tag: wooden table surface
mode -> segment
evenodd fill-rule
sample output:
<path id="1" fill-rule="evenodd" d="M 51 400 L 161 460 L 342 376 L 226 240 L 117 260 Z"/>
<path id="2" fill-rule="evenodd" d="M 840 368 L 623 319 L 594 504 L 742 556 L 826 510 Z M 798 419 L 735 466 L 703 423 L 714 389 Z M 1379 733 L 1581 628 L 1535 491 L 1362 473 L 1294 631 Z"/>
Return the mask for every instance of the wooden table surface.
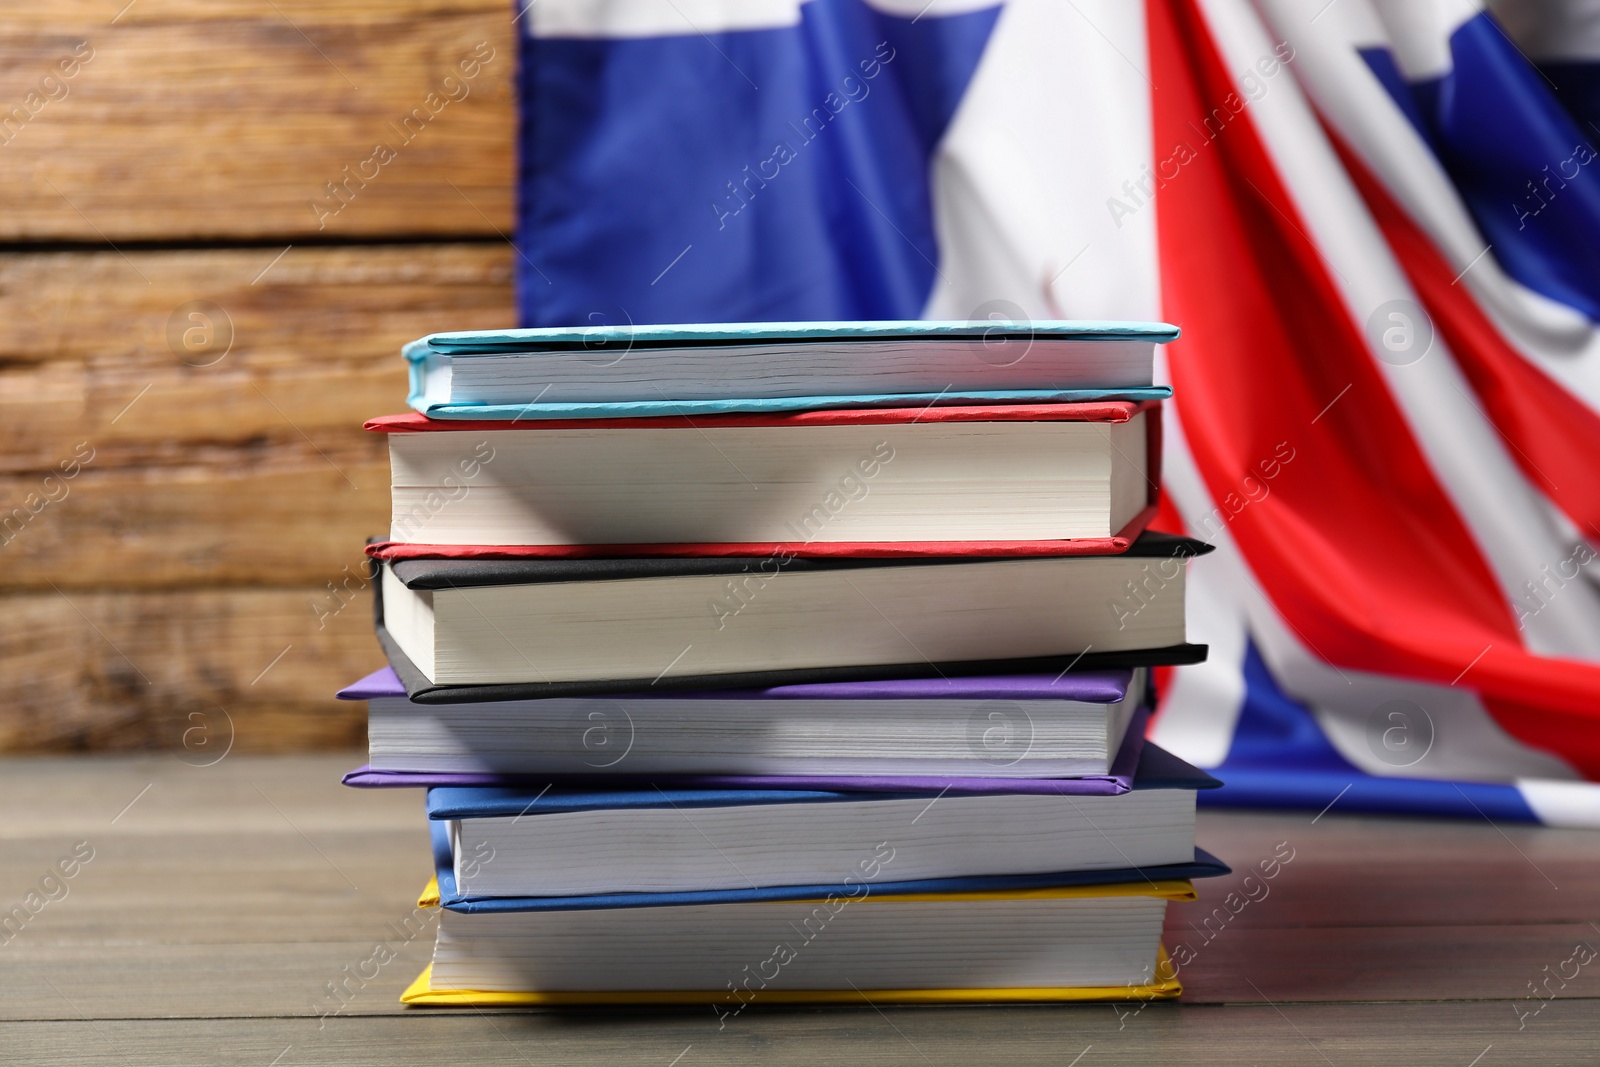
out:
<path id="1" fill-rule="evenodd" d="M 1475 822 L 1202 811 L 1198 840 L 1237 869 L 1233 877 L 1200 883 L 1201 901 L 1170 909 L 1166 941 L 1189 946 L 1182 1003 L 1112 1006 L 753 1008 L 720 1030 L 710 1009 L 483 1012 L 402 1009 L 396 997 L 430 957 L 433 925 L 407 939 L 402 925 L 429 870 L 421 798 L 415 791 L 351 791 L 337 779 L 360 755 L 229 756 L 212 765 L 186 751 L 177 755 L 21 758 L 0 762 L 0 810 L 15 813 L 0 830 L 0 909 L 33 902 L 38 912 L 0 935 L 0 1063 L 91 1065 L 517 1064 L 594 1063 L 692 1067 L 707 1063 L 1042 1064 L 1089 1067 L 1104 1063 L 1419 1065 L 1592 1064 L 1600 1059 L 1600 962 L 1578 963 L 1600 947 L 1600 834 Z M 345 1010 L 329 1017 L 324 988 L 347 971 L 369 975 Z M 1243 884 L 1246 873 L 1273 857 L 1289 857 L 1270 879 Z M 68 880 L 45 881 L 61 860 L 91 853 Z M 367 962 L 382 942 L 396 957 L 375 970 Z"/>

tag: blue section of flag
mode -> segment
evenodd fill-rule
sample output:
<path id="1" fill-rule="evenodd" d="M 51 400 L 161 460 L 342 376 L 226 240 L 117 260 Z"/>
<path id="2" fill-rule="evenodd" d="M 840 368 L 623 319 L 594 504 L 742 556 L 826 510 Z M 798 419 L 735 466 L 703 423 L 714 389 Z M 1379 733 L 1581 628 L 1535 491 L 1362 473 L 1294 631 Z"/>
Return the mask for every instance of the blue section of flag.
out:
<path id="1" fill-rule="evenodd" d="M 1264 809 L 1296 808 L 1320 812 L 1385 814 L 1486 819 L 1495 822 L 1540 822 L 1516 786 L 1393 778 L 1293 772 L 1284 768 L 1230 771 L 1220 767 L 1214 772 L 1226 781 L 1223 789 L 1196 795 L 1200 806 Z"/>
<path id="2" fill-rule="evenodd" d="M 1309 710 L 1280 690 L 1252 641 L 1247 648 L 1243 671 L 1247 691 L 1227 758 L 1210 771 L 1224 783 L 1222 788 L 1198 793 L 1198 803 L 1212 806 L 1254 808 L 1301 808 L 1315 811 L 1354 812 L 1483 818 L 1498 822 L 1539 822 L 1516 786 L 1369 775 L 1344 758 L 1329 742 Z"/>
<path id="3" fill-rule="evenodd" d="M 1554 93 L 1550 82 L 1524 59 L 1487 13 L 1466 20 L 1450 37 L 1453 68 L 1441 77 L 1405 84 L 1386 48 L 1361 52 L 1372 71 L 1423 134 L 1457 188 L 1498 261 L 1512 277 L 1532 289 L 1600 321 L 1600 160 L 1593 129 L 1582 128 Z M 1579 113 L 1589 105 L 1572 101 Z M 1585 83 L 1592 89 L 1600 80 Z"/>
<path id="4" fill-rule="evenodd" d="M 860 0 L 813 0 L 802 6 L 800 25 L 786 28 L 604 40 L 523 38 L 517 279 L 520 320 L 525 326 L 728 321 L 919 318 L 933 285 L 938 257 L 929 189 L 929 162 L 971 79 L 998 14 L 998 6 L 960 15 L 899 18 L 873 10 Z"/>
<path id="5" fill-rule="evenodd" d="M 1422 138 L 1432 144 L 1432 134 L 1420 111 L 1411 89 L 1392 54 L 1387 48 L 1374 48 L 1361 51 L 1361 56 L 1387 92 Z"/>

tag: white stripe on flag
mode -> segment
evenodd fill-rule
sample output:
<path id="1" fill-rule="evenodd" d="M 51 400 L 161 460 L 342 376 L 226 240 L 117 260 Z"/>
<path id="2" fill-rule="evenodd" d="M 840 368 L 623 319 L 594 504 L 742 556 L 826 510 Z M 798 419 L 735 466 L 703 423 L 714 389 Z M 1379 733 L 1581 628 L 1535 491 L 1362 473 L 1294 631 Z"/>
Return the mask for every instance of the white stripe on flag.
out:
<path id="1" fill-rule="evenodd" d="M 1188 561 L 1186 584 L 1186 628 L 1190 642 L 1209 645 L 1206 662 L 1176 668 L 1168 691 L 1161 694 L 1160 711 L 1149 734 L 1156 743 L 1198 767 L 1217 767 L 1228 754 L 1245 697 L 1244 664 L 1247 636 L 1244 614 L 1237 596 L 1253 580 L 1241 565 L 1233 565 L 1218 551 Z M 1186 516 L 1210 514 L 1210 499 L 1190 456 L 1180 420 L 1169 410 L 1163 423 L 1162 488 Z M 1171 384 L 1165 351 L 1157 348 L 1155 381 Z M 1213 543 L 1220 541 L 1190 526 L 1191 533 Z"/>
<path id="2" fill-rule="evenodd" d="M 963 14 L 997 6 L 1005 0 L 862 0 L 870 7 L 885 14 L 916 20 Z"/>
<path id="3" fill-rule="evenodd" d="M 531 0 L 518 0 L 529 35 L 541 38 L 575 38 L 606 39 L 677 36 L 790 27 L 799 24 L 802 4 L 814 0 Z M 998 5 L 1003 0 L 862 0 L 867 6 L 888 15 L 917 21 L 973 12 Z"/>
<path id="4" fill-rule="evenodd" d="M 1233 584 L 1226 561 L 1211 555 L 1189 560 L 1186 587 L 1187 636 L 1191 642 L 1209 645 L 1206 662 L 1177 668 L 1167 691 L 1161 694 L 1161 711 L 1150 732 L 1151 739 L 1177 756 L 1203 768 L 1215 767 L 1227 757 L 1246 693 L 1243 671 L 1247 636 L 1244 616 L 1231 593 Z"/>
<path id="5" fill-rule="evenodd" d="M 1481 12 L 1481 4 L 1473 0 L 1430 0 L 1426 3 L 1418 3 L 1414 0 L 1370 0 L 1373 11 L 1386 28 L 1393 47 L 1398 67 L 1411 79 L 1440 77 L 1449 71 L 1453 64 L 1448 38 L 1455 29 Z M 1355 0 L 1362 4 L 1368 0 Z"/>
<path id="6" fill-rule="evenodd" d="M 1213 643 L 1207 664 L 1181 668 L 1152 736 L 1166 748 L 1166 729 L 1177 731 L 1173 739 L 1200 758 L 1177 753 L 1204 767 L 1215 767 L 1228 752 L 1245 693 L 1241 670 L 1245 635 L 1252 636 L 1270 674 L 1286 694 L 1311 708 L 1328 741 L 1351 763 L 1373 775 L 1455 780 L 1508 781 L 1517 776 L 1571 780 L 1580 776 L 1559 757 L 1521 744 L 1498 727 L 1466 680 L 1459 686 L 1433 685 L 1332 666 L 1288 627 L 1260 588 L 1227 528 L 1204 530 L 1190 530 L 1215 545 L 1215 552 L 1190 562 L 1189 624 L 1192 641 Z M 1186 518 L 1211 514 L 1213 504 L 1191 456 L 1179 419 L 1169 419 L 1164 428 L 1163 485 Z M 1427 733 L 1428 746 L 1413 764 L 1410 751 L 1384 744 L 1390 710 L 1399 710 L 1413 739 Z M 1232 622 L 1234 633 L 1218 620 Z"/>
<path id="7" fill-rule="evenodd" d="M 934 215 L 941 250 L 939 274 L 924 313 L 929 318 L 962 320 L 1003 310 L 995 302 L 1006 301 L 1030 318 L 1115 318 L 1149 320 L 1159 316 L 1154 207 L 1139 184 L 1151 170 L 1151 110 L 1143 4 L 1121 0 L 1011 0 L 1002 10 L 982 60 L 935 161 L 933 175 Z M 1107 206 L 1113 198 L 1130 208 L 1126 215 Z"/>
<path id="8" fill-rule="evenodd" d="M 530 35 L 541 38 L 582 38 L 599 39 L 695 35 L 737 30 L 771 29 L 798 25 L 802 0 L 535 0 L 526 6 L 523 21 Z"/>
<path id="9" fill-rule="evenodd" d="M 1540 822 L 1548 826 L 1588 829 L 1600 829 L 1600 785 L 1592 783 L 1522 779 L 1514 783 Z"/>
<path id="10" fill-rule="evenodd" d="M 1295 47 L 1294 72 L 1317 108 L 1430 238 L 1480 305 L 1514 347 L 1589 406 L 1600 408 L 1600 337 L 1580 313 L 1519 285 L 1503 271 L 1494 255 L 1483 255 L 1487 243 L 1448 175 L 1430 149 L 1362 59 L 1356 49 L 1390 45 L 1380 28 L 1375 40 L 1360 0 L 1342 0 L 1312 25 L 1297 0 L 1257 0 L 1272 30 Z"/>
<path id="11" fill-rule="evenodd" d="M 1439 337 L 1425 359 L 1397 367 L 1372 356 L 1439 483 L 1474 536 L 1510 607 L 1524 595 L 1523 582 L 1539 577 L 1540 565 L 1563 559 L 1571 552 L 1550 523 L 1544 501 L 1519 471 L 1492 425 L 1472 399 L 1472 389 Z M 1389 300 L 1417 299 L 1297 84 L 1285 81 L 1260 97 L 1249 112 L 1268 154 L 1333 277 L 1353 320 L 1360 325 Z M 1528 620 L 1522 636 L 1527 647 L 1539 653 L 1591 657 L 1600 646 L 1600 596 L 1591 587 L 1574 587 L 1574 595 L 1558 598 Z M 1200 6 L 1229 69 L 1240 69 L 1273 46 L 1264 25 L 1244 0 L 1200 0 Z"/>

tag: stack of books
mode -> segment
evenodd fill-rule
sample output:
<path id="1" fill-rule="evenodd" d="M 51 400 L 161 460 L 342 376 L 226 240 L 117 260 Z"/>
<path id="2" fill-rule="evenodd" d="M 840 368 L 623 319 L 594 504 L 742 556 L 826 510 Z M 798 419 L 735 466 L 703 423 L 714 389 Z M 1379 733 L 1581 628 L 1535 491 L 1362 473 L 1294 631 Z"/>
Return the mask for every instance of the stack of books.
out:
<path id="1" fill-rule="evenodd" d="M 389 537 L 369 544 L 385 668 L 339 694 L 369 702 L 370 764 L 345 777 L 352 786 L 426 788 L 436 874 L 420 903 L 442 908 L 433 962 L 402 997 L 410 1005 L 707 1002 L 725 1024 L 754 1002 L 1049 1000 L 1176 997 L 1180 987 L 1159 943 L 1167 901 L 1193 899 L 1192 879 L 1228 870 L 1194 843 L 1195 790 L 1220 784 L 1143 739 L 1156 666 L 1198 662 L 1206 651 L 1185 641 L 1184 562 L 1208 546 L 1144 529 L 1156 509 L 1162 388 L 1151 385 L 1155 346 L 1177 335 L 1169 325 L 1108 323 L 982 324 L 912 322 L 528 330 L 438 334 L 408 346 L 414 414 L 372 420 L 391 448 L 393 508 Z"/>

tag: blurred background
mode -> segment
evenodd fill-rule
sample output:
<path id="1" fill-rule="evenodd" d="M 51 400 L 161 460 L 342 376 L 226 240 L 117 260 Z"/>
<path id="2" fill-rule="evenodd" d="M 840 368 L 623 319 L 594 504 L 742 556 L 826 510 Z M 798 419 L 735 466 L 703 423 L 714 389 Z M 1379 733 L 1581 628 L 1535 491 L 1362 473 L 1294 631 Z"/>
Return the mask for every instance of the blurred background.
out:
<path id="1" fill-rule="evenodd" d="M 197 728 L 246 752 L 363 743 L 364 705 L 333 701 L 333 691 L 379 666 L 360 546 L 387 528 L 388 470 L 383 442 L 361 431 L 363 418 L 404 409 L 403 343 L 436 329 L 512 325 L 513 35 L 503 0 L 133 0 L 64 0 L 0 9 L 0 334 L 0 670 L 8 695 L 0 711 L 0 748 L 9 751 L 178 747 Z M 373 179 L 373 142 L 401 144 Z M 474 78 L 458 65 L 476 57 Z"/>
<path id="2" fill-rule="evenodd" d="M 1220 549 L 1195 567 L 1190 634 L 1212 646 L 1211 662 L 1165 678 L 1155 738 L 1263 801 L 1319 808 L 1352 780 L 1366 809 L 1466 814 L 1491 801 L 1507 819 L 1600 824 L 1599 774 L 1600 588 L 1586 568 L 1600 542 L 1600 334 L 1600 176 L 1590 135 L 1600 131 L 1600 7 L 1588 1 L 1236 0 L 821 0 L 760 3 L 564 0 L 59 0 L 0 11 L 0 679 L 0 750 L 286 750 L 361 744 L 364 709 L 331 693 L 380 665 L 360 548 L 387 525 L 387 461 L 362 419 L 404 409 L 403 342 L 437 330 L 576 323 L 861 318 L 1170 318 L 1185 335 L 1168 349 L 1164 527 L 1197 533 Z"/>

